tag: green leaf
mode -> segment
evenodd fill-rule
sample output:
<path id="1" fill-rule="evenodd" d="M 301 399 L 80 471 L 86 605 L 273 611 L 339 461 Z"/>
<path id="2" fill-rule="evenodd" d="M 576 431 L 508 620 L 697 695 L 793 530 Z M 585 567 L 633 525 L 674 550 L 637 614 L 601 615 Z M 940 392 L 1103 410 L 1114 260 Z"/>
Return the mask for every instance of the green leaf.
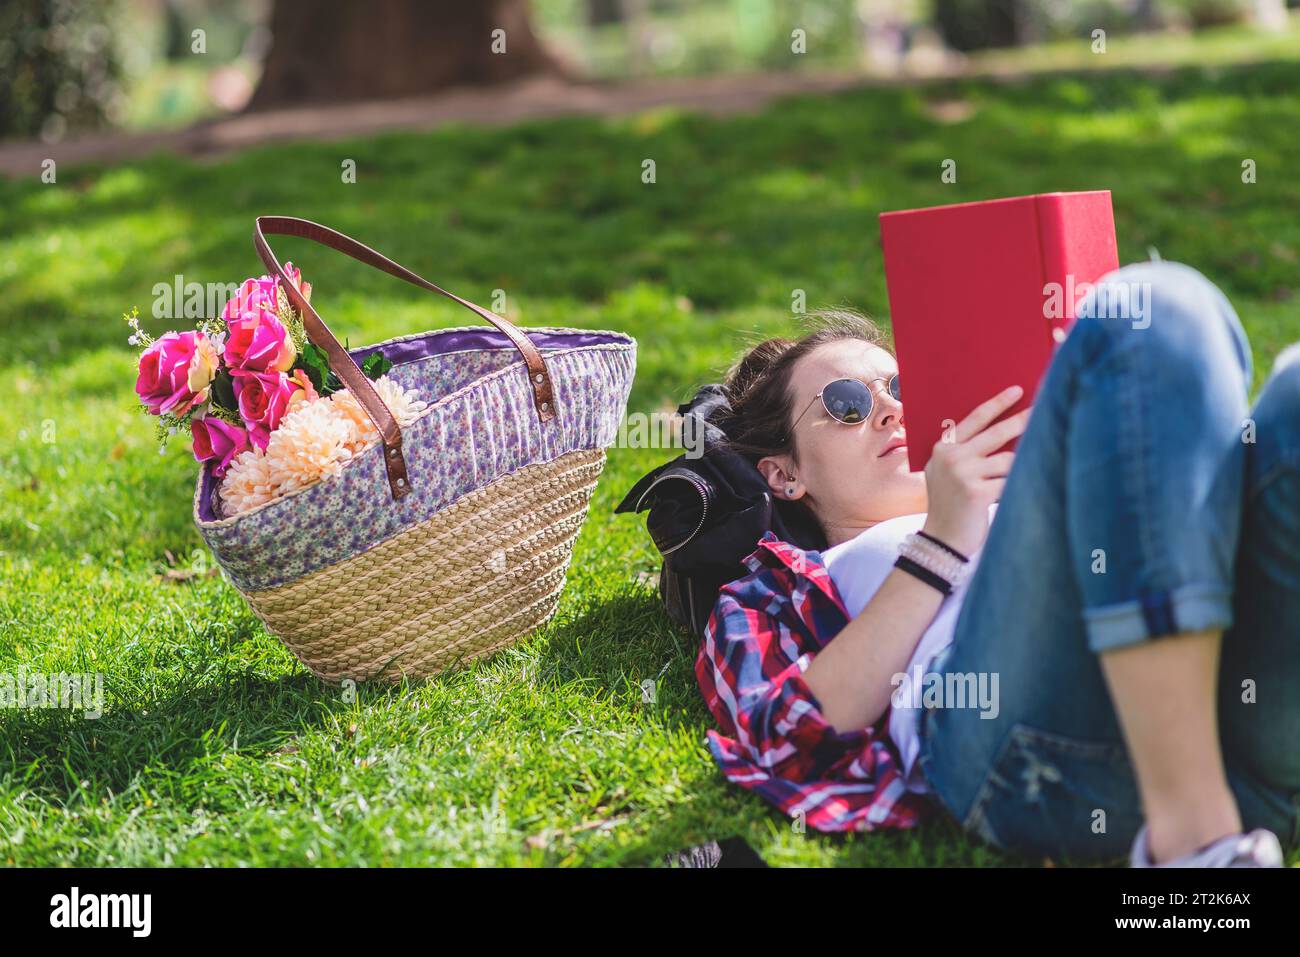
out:
<path id="1" fill-rule="evenodd" d="M 393 363 L 381 352 L 375 352 L 368 356 L 362 364 L 362 370 L 366 377 L 372 380 L 377 380 L 393 367 Z"/>
<path id="2" fill-rule="evenodd" d="M 233 381 L 228 369 L 223 366 L 219 368 L 212 382 L 211 397 L 214 405 L 220 406 L 231 411 L 238 412 L 238 406 L 233 387 Z"/>
<path id="3" fill-rule="evenodd" d="M 323 349 L 313 343 L 308 343 L 300 354 L 298 365 L 306 372 L 314 387 L 319 394 L 324 396 L 337 389 L 337 385 L 331 389 L 330 381 L 332 376 L 329 366 L 327 355 Z"/>

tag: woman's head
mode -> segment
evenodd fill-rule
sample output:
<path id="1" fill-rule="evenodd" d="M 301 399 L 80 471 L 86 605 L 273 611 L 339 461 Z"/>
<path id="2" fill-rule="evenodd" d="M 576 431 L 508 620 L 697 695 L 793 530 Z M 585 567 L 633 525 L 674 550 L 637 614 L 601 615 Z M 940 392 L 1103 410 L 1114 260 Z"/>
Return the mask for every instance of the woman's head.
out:
<path id="1" fill-rule="evenodd" d="M 816 329 L 797 340 L 769 339 L 750 350 L 730 371 L 724 388 L 733 411 L 726 425 L 732 447 L 755 463 L 776 500 L 808 508 L 820 524 L 831 546 L 880 521 L 927 510 L 924 474 L 909 472 L 902 404 L 890 394 L 888 383 L 899 369 L 878 328 L 863 316 L 843 310 L 814 314 Z M 830 416 L 818 396 L 827 385 L 838 379 L 854 379 L 866 384 L 872 395 L 871 412 L 860 422 L 848 425 Z"/>

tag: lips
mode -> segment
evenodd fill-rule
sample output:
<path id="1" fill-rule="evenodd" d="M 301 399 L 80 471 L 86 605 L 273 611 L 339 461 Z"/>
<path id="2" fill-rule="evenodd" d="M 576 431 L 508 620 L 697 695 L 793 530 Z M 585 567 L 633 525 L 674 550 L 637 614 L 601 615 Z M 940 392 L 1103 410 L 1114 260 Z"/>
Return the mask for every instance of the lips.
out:
<path id="1" fill-rule="evenodd" d="M 882 451 L 878 457 L 883 457 L 897 450 L 906 448 L 906 440 L 901 438 L 897 438 L 891 440 Z"/>

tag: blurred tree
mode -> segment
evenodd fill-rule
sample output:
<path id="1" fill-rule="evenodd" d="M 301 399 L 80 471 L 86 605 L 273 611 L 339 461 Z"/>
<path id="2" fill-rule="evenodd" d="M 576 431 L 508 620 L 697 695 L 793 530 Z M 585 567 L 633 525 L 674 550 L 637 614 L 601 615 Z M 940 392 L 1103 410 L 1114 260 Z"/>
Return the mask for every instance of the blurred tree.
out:
<path id="1" fill-rule="evenodd" d="M 621 22 L 623 18 L 623 12 L 621 0 L 587 0 L 587 25 L 594 27 Z"/>
<path id="2" fill-rule="evenodd" d="M 1181 9 L 1190 20 L 1192 27 L 1196 29 L 1239 23 L 1245 19 L 1252 4 L 1247 0 L 1174 0 L 1170 5 L 1175 9 Z"/>
<path id="3" fill-rule="evenodd" d="M 0 4 L 0 136 L 41 136 L 50 141 L 60 139 L 68 128 L 96 126 L 110 114 L 120 98 L 120 71 L 109 26 L 115 4 L 100 0 L 6 0 Z"/>
<path id="4" fill-rule="evenodd" d="M 392 98 L 422 94 L 458 84 L 488 84 L 542 72 L 564 73 L 561 63 L 544 47 L 533 30 L 529 0 L 383 0 L 362 5 L 350 0 L 275 0 L 270 22 L 272 41 L 261 80 L 250 104 L 250 109 L 357 99 Z"/>
<path id="5" fill-rule="evenodd" d="M 934 11 L 935 23 L 945 43 L 953 49 L 963 52 L 994 47 L 1012 46 L 1021 42 L 1019 8 L 1019 0 L 935 0 Z"/>
<path id="6" fill-rule="evenodd" d="M 1150 31 L 1158 28 L 1160 24 L 1159 17 L 1156 7 L 1156 0 L 1133 0 L 1133 16 L 1135 31 Z"/>
<path id="7" fill-rule="evenodd" d="M 191 52 L 192 37 L 180 8 L 176 2 L 166 2 L 161 5 L 163 22 L 163 56 L 169 60 L 178 60 Z"/>

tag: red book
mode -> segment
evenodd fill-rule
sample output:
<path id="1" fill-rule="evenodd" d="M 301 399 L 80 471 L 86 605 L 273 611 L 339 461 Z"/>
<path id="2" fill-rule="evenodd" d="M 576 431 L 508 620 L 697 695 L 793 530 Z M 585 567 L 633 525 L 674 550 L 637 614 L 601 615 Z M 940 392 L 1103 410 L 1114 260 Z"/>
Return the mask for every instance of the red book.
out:
<path id="1" fill-rule="evenodd" d="M 909 467 L 914 471 L 923 469 L 943 431 L 1004 388 L 1019 383 L 1026 394 L 1006 415 L 1030 405 L 1056 345 L 1065 338 L 1077 305 L 1092 283 L 1119 266 L 1109 190 L 1046 194 L 884 213 L 880 216 L 882 245 L 908 440 Z"/>

